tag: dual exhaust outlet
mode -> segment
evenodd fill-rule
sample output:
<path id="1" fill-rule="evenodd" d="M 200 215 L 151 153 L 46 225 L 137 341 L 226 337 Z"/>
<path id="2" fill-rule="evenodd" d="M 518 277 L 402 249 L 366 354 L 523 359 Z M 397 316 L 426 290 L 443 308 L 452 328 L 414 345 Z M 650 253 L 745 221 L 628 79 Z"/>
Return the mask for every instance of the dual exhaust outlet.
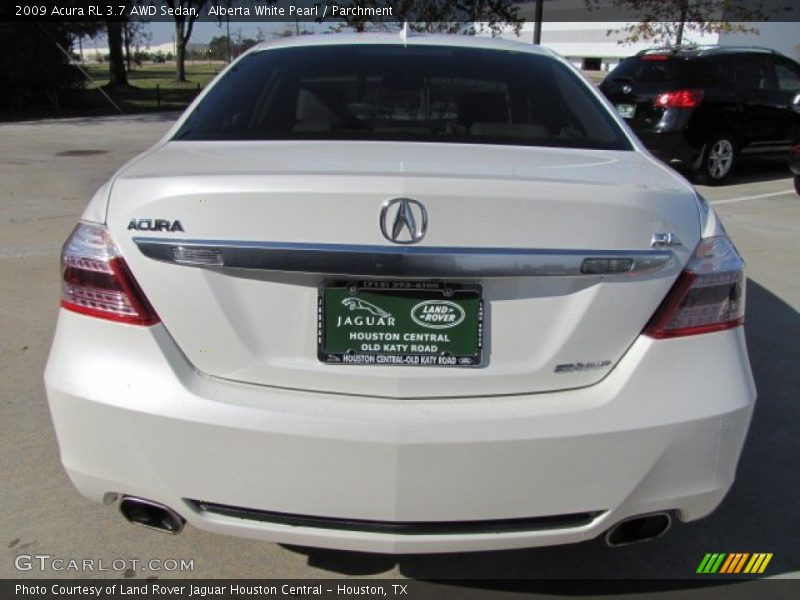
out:
<path id="1" fill-rule="evenodd" d="M 130 522 L 141 526 L 175 535 L 183 530 L 185 523 L 185 519 L 172 509 L 160 503 L 132 496 L 124 496 L 120 502 L 120 510 L 123 516 Z M 605 536 L 605 543 L 612 548 L 651 540 L 663 536 L 671 526 L 672 518 L 669 512 L 658 512 L 625 519 L 610 529 Z"/>
<path id="2" fill-rule="evenodd" d="M 606 532 L 605 541 L 608 546 L 613 547 L 625 546 L 631 544 L 648 541 L 661 537 L 668 531 L 672 523 L 672 518 L 670 512 L 657 512 L 626 519 L 618 523 Z"/>
<path id="3" fill-rule="evenodd" d="M 169 507 L 153 501 L 131 496 L 124 496 L 120 502 L 120 512 L 130 522 L 141 526 L 175 535 L 181 532 L 185 524 L 185 519 Z"/>

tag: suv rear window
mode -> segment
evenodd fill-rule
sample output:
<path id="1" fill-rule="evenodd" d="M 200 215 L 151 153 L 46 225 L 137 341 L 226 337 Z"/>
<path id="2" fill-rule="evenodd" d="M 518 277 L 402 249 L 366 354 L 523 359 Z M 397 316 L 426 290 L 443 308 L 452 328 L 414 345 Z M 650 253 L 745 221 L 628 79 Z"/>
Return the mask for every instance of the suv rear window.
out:
<path id="1" fill-rule="evenodd" d="M 625 59 L 613 70 L 612 77 L 616 79 L 627 77 L 640 84 L 655 84 L 679 82 L 687 78 L 687 72 L 686 61 L 677 58 L 661 55 L 651 56 L 645 58 L 637 56 Z"/>
<path id="2" fill-rule="evenodd" d="M 431 46 L 367 45 L 338 45 L 264 50 L 245 56 L 208 93 L 176 134 L 175 140 L 333 140 L 410 141 L 520 145 L 629 150 L 630 144 L 613 118 L 570 69 L 552 58 L 517 52 Z"/>

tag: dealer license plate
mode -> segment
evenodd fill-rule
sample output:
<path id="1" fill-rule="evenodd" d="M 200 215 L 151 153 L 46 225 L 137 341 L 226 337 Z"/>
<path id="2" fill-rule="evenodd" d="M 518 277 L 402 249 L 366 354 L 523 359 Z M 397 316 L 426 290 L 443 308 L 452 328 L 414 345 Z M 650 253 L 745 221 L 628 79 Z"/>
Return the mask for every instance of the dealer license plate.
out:
<path id="1" fill-rule="evenodd" d="M 318 355 L 320 360 L 328 364 L 431 366 L 452 366 L 473 367 L 481 364 L 483 340 L 483 313 L 482 290 L 481 285 L 410 281 L 361 281 L 357 282 L 328 282 L 321 287 L 318 304 Z"/>
<path id="2" fill-rule="evenodd" d="M 622 118 L 629 119 L 633 119 L 635 115 L 636 110 L 636 106 L 633 104 L 617 104 L 616 107 L 618 113 Z"/>

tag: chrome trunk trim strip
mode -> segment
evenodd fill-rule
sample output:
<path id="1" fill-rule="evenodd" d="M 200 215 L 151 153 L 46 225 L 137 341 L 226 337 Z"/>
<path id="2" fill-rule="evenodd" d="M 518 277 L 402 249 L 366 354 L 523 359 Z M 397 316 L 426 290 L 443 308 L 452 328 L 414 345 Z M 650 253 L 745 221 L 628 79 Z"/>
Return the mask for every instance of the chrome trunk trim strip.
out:
<path id="1" fill-rule="evenodd" d="M 640 274 L 656 271 L 665 267 L 674 256 L 673 251 L 664 249 L 595 251 L 591 250 L 502 248 L 395 246 L 211 240 L 183 240 L 137 237 L 133 240 L 144 255 L 155 260 L 189 266 L 229 269 L 243 269 L 358 277 L 423 278 L 450 279 L 555 276 L 587 276 Z"/>

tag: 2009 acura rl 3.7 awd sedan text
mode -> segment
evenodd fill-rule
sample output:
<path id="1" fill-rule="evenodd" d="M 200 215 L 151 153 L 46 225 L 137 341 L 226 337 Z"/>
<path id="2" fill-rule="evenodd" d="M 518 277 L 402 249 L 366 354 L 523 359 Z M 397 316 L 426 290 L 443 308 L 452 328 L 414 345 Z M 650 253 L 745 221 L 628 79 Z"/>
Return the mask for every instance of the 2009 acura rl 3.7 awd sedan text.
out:
<path id="1" fill-rule="evenodd" d="M 123 167 L 94 197 L 63 249 L 63 298 L 45 381 L 63 463 L 79 492 L 96 501 L 117 502 L 130 521 L 177 533 L 187 523 L 204 530 L 301 545 L 396 553 L 513 548 L 580 541 L 604 534 L 612 545 L 659 536 L 674 518 L 689 522 L 713 512 L 731 486 L 756 397 L 743 336 L 744 283 L 743 262 L 711 208 L 686 181 L 649 156 L 600 94 L 563 60 L 537 47 L 484 38 L 334 35 L 282 41 L 256 47 L 223 72 L 158 144 Z"/>

